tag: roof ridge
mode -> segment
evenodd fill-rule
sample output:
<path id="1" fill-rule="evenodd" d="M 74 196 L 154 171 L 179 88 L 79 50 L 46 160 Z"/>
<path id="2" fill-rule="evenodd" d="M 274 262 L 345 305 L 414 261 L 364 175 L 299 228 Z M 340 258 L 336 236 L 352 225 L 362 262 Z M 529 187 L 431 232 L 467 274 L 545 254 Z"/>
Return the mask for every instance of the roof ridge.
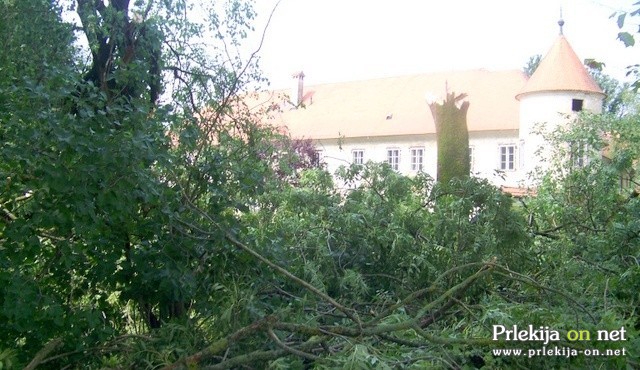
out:
<path id="1" fill-rule="evenodd" d="M 504 73 L 523 72 L 518 69 L 502 69 L 474 68 L 473 69 L 457 70 L 445 70 L 426 72 L 409 73 L 405 74 L 389 76 L 384 76 L 369 78 L 357 79 L 342 81 L 335 81 L 312 84 L 305 84 L 305 89 L 317 86 L 323 86 L 347 84 L 367 82 L 371 81 L 372 82 L 395 79 L 441 75 L 446 75 L 470 73 L 484 72 L 493 73 Z M 290 91 L 286 88 L 279 88 L 274 91 Z"/>

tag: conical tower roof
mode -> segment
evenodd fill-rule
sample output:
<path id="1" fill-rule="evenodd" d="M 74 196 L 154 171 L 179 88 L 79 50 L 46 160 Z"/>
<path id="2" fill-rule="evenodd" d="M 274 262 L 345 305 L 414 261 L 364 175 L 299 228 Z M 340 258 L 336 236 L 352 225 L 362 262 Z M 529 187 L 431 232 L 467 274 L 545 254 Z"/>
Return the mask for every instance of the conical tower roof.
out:
<path id="1" fill-rule="evenodd" d="M 515 97 L 519 100 L 524 95 L 537 92 L 562 91 L 574 91 L 594 93 L 604 95 L 602 90 L 589 74 L 580 60 L 564 36 L 561 33 L 547 54 L 541 61 L 534 74 L 529 78 L 522 91 Z"/>

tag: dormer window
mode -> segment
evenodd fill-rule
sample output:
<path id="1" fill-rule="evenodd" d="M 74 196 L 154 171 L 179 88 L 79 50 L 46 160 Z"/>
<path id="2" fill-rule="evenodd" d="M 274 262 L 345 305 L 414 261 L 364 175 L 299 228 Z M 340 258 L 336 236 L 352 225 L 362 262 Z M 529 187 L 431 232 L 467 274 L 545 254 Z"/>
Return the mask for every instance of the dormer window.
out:
<path id="1" fill-rule="evenodd" d="M 583 99 L 572 99 L 572 111 L 575 112 L 579 112 L 583 110 Z"/>

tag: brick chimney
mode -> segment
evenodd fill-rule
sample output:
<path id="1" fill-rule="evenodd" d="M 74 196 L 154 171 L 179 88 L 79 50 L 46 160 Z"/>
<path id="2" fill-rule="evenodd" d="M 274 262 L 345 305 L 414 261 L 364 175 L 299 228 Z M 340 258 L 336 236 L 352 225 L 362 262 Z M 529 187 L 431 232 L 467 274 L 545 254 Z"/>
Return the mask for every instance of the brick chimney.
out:
<path id="1" fill-rule="evenodd" d="M 298 107 L 302 102 L 304 94 L 304 80 L 305 74 L 302 71 L 295 73 L 292 77 L 297 80 L 297 87 L 295 84 L 291 96 L 291 101 Z"/>

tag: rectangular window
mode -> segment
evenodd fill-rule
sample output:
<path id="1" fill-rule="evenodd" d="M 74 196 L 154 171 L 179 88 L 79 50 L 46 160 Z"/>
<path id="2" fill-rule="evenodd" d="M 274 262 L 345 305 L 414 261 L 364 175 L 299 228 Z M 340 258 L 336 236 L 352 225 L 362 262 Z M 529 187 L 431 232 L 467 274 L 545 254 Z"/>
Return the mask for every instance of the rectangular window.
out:
<path id="1" fill-rule="evenodd" d="M 500 147 L 500 170 L 515 170 L 516 150 L 516 145 L 504 145 Z"/>
<path id="2" fill-rule="evenodd" d="M 316 167 L 320 167 L 323 163 L 324 159 L 323 152 L 322 150 L 316 150 L 312 159 L 312 166 Z"/>
<path id="3" fill-rule="evenodd" d="M 627 170 L 628 171 L 623 171 L 620 175 L 619 182 L 620 180 L 620 190 L 629 190 L 632 185 L 632 180 L 633 176 L 631 172 Z"/>
<path id="4" fill-rule="evenodd" d="M 583 110 L 583 100 L 581 99 L 572 99 L 572 111 L 577 112 L 579 112 Z"/>
<path id="5" fill-rule="evenodd" d="M 581 168 L 585 166 L 588 162 L 587 152 L 585 143 L 572 142 L 569 143 L 570 153 L 570 160 L 573 167 L 577 168 Z"/>
<path id="6" fill-rule="evenodd" d="M 360 165 L 364 163 L 364 150 L 353 150 L 352 153 L 352 163 Z"/>
<path id="7" fill-rule="evenodd" d="M 411 170 L 414 171 L 423 171 L 424 155 L 424 149 L 422 148 L 413 148 L 410 150 L 411 156 Z"/>
<path id="8" fill-rule="evenodd" d="M 400 150 L 398 149 L 388 149 L 387 152 L 387 161 L 389 165 L 390 165 L 392 169 L 397 171 L 399 168 L 400 154 Z"/>
<path id="9" fill-rule="evenodd" d="M 472 147 L 469 147 L 469 157 L 470 171 L 473 172 L 474 166 L 474 161 L 475 157 L 474 152 L 474 147 L 470 146 Z"/>

